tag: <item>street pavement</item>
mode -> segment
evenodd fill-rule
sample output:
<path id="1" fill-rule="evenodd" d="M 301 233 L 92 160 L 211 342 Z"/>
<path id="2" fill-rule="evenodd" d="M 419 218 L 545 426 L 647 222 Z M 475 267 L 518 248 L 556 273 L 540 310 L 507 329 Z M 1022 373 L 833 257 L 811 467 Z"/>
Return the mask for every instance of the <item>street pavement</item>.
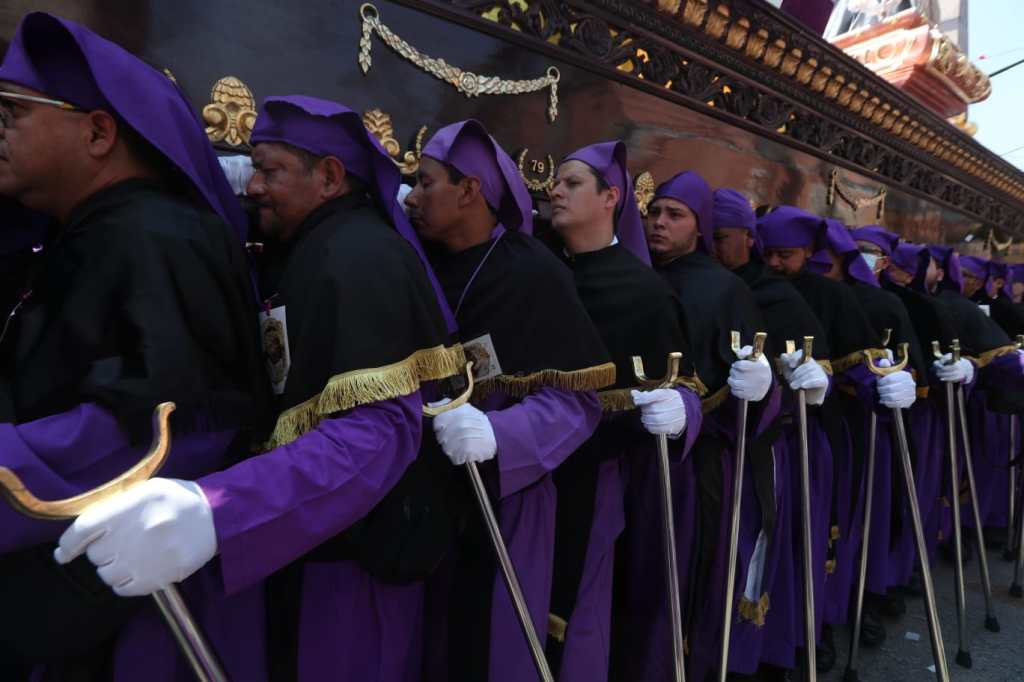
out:
<path id="1" fill-rule="evenodd" d="M 965 567 L 965 580 L 969 645 L 974 667 L 969 670 L 958 666 L 955 661 L 958 648 L 955 579 L 952 563 L 940 557 L 933 565 L 933 576 L 951 680 L 968 682 L 1024 682 L 1024 600 L 1011 597 L 1009 593 L 1014 565 L 1003 559 L 1001 550 L 989 550 L 987 554 L 992 581 L 994 608 L 1002 631 L 993 634 L 984 628 L 985 608 L 977 555 Z M 861 648 L 858 669 L 860 682 L 932 682 L 937 678 L 929 668 L 933 662 L 923 598 L 907 597 L 907 611 L 900 619 L 885 619 L 887 634 L 886 642 L 877 649 Z M 850 627 L 841 627 L 834 630 L 838 658 L 835 668 L 827 675 L 818 677 L 821 682 L 842 682 L 847 659 Z"/>

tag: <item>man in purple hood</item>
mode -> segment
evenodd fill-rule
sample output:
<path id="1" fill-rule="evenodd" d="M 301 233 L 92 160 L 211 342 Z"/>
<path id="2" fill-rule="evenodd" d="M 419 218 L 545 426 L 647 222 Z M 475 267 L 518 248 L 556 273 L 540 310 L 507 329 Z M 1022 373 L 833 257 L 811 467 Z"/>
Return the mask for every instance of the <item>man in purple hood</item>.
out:
<path id="1" fill-rule="evenodd" d="M 262 307 L 259 316 L 266 366 L 274 389 L 276 421 L 263 453 L 195 481 L 152 480 L 87 511 L 62 538 L 57 557 L 63 561 L 87 550 L 104 580 L 124 595 L 141 595 L 200 571 L 197 580 L 214 575 L 220 589 L 212 594 L 211 638 L 253 607 L 253 593 L 266 595 L 266 616 L 233 633 L 258 645 L 243 653 L 227 646 L 221 654 L 233 679 L 320 679 L 327 676 L 383 681 L 415 680 L 422 650 L 423 580 L 448 552 L 458 520 L 448 492 L 451 468 L 440 454 L 426 447 L 420 455 L 422 384 L 455 375 L 464 361 L 460 347 L 446 348 L 449 329 L 444 306 L 411 226 L 396 202 L 399 173 L 356 113 L 336 103 L 304 96 L 270 97 L 263 104 L 252 135 L 254 172 L 246 192 L 258 207 L 259 227 L 267 246 L 257 268 Z M 157 534 L 133 523 L 159 506 L 170 516 Z"/>
<path id="2" fill-rule="evenodd" d="M 0 463 L 16 473 L 42 499 L 68 498 L 105 482 L 136 464 L 150 435 L 150 413 L 159 402 L 177 402 L 174 448 L 165 474 L 193 479 L 241 456 L 263 418 L 267 395 L 254 322 L 254 300 L 240 237 L 245 224 L 198 118 L 171 79 L 76 23 L 35 12 L 24 17 L 0 67 L 0 194 L 54 220 L 54 232 L 34 258 L 0 338 Z M 52 559 L 53 545 L 65 524 L 26 519 L 5 504 L 0 511 L 4 532 L 0 547 L 0 596 L 24 618 L 4 619 L 0 678 L 19 679 L 18 669 L 43 662 L 47 679 L 72 679 L 115 668 L 120 679 L 137 679 L 144 674 L 121 673 L 111 658 L 119 626 L 150 616 L 137 600 L 122 600 L 109 591 L 84 557 L 59 568 Z M 189 485 L 168 484 L 170 489 L 185 495 Z"/>
<path id="3" fill-rule="evenodd" d="M 467 356 L 479 359 L 474 369 L 477 382 L 472 402 L 435 418 L 433 430 L 443 452 L 456 464 L 477 461 L 491 492 L 503 535 L 519 577 L 534 626 L 542 643 L 546 632 L 566 632 L 550 615 L 557 498 L 553 472 L 590 437 L 602 417 L 596 390 L 615 383 L 615 367 L 575 289 L 572 276 L 547 247 L 532 237 L 532 203 L 515 163 L 479 122 L 470 119 L 441 128 L 424 147 L 416 186 L 405 199 L 414 225 L 428 244 L 428 254 L 452 309 Z M 433 579 L 428 597 L 429 636 L 425 680 L 504 681 L 534 679 L 536 670 L 503 582 L 497 574 L 487 530 L 476 513 L 467 516 L 453 555 Z"/>
<path id="4" fill-rule="evenodd" d="M 746 283 L 713 259 L 713 192 L 701 176 L 693 171 L 676 174 L 656 189 L 645 227 L 647 243 L 656 270 L 667 280 L 683 304 L 693 365 L 708 391 L 704 401 L 705 421 L 691 456 L 700 498 L 695 517 L 683 519 L 679 525 L 698 535 L 689 580 L 689 607 L 684 609 L 691 653 L 689 671 L 696 680 L 718 666 L 723 630 L 723 615 L 737 430 L 736 411 L 739 400 L 752 401 L 747 427 L 751 441 L 771 422 L 777 410 L 777 391 L 767 400 L 773 380 L 766 356 L 749 363 L 745 351 L 738 360 L 730 347 L 731 331 L 739 332 L 743 343 L 749 343 L 756 332 L 765 331 L 765 323 Z M 748 608 L 741 598 L 744 612 L 756 611 L 763 600 L 759 593 Z M 743 552 L 738 574 L 744 577 L 751 552 Z M 746 672 L 756 661 L 738 662 Z M 746 596 L 745 589 L 735 593 Z"/>
<path id="5" fill-rule="evenodd" d="M 564 636 L 549 637 L 547 648 L 554 672 L 562 682 L 607 680 L 614 646 L 616 665 L 643 679 L 657 679 L 672 667 L 667 592 L 665 588 L 662 529 L 654 435 L 665 434 L 676 444 L 671 450 L 677 462 L 683 459 L 699 432 L 702 418 L 696 383 L 681 375 L 679 387 L 646 390 L 638 386 L 631 357 L 641 356 L 648 376 L 664 376 L 669 352 L 689 354 L 681 306 L 667 283 L 650 268 L 640 213 L 632 189 L 624 142 L 616 141 L 590 145 L 568 155 L 559 166 L 551 193 L 553 226 L 564 244 L 564 260 L 572 272 L 578 293 L 617 366 L 615 387 L 599 392 L 605 417 L 595 434 L 555 472 L 558 501 L 551 617 L 566 623 Z M 677 562 L 687 567 L 690 543 L 683 537 L 677 539 Z M 677 504 L 694 497 L 674 491 Z M 618 599 L 613 611 L 613 578 Z M 690 475 L 676 485 L 693 482 Z"/>
<path id="6" fill-rule="evenodd" d="M 787 391 L 782 395 L 780 412 L 767 429 L 749 444 L 750 482 L 745 488 L 743 521 L 740 538 L 741 554 L 747 567 L 746 576 L 740 574 L 737 588 L 741 595 L 738 622 L 733 624 L 730 669 L 736 672 L 751 672 L 759 661 L 771 665 L 792 668 L 794 647 L 803 633 L 790 629 L 802 608 L 802 591 L 795 581 L 801 570 L 800 530 L 794 509 L 799 509 L 798 452 L 789 446 L 798 442 L 793 395 Z M 783 352 L 785 340 L 813 336 L 816 353 L 828 358 L 824 329 L 805 300 L 790 282 L 766 266 L 761 257 L 761 241 L 754 212 L 746 196 L 727 187 L 714 190 L 714 251 L 717 259 L 748 284 L 767 324 L 769 355 L 774 358 Z M 815 364 L 807 365 L 827 385 L 827 375 Z"/>
<path id="7" fill-rule="evenodd" d="M 828 278 L 846 283 L 852 290 L 879 337 L 890 331 L 891 349 L 907 342 L 910 354 L 909 370 L 888 375 L 878 381 L 878 395 L 860 394 L 847 402 L 844 417 L 849 428 L 851 450 L 844 454 L 854 466 L 854 479 L 863 478 L 863 455 L 869 446 L 865 437 L 869 430 L 869 417 L 872 411 L 877 412 L 878 428 L 875 444 L 875 479 L 863 484 L 874 487 L 871 538 L 861 639 L 866 645 L 879 645 L 885 636 L 880 609 L 888 588 L 900 584 L 899 576 L 890 574 L 890 548 L 904 537 L 902 526 L 910 520 L 904 513 L 897 461 L 899 454 L 891 448 L 895 440 L 889 409 L 882 410 L 878 407 L 908 409 L 915 403 L 917 393 L 916 376 L 921 387 L 927 387 L 929 368 L 907 310 L 898 296 L 881 288 L 874 269 L 881 257 L 866 258 L 849 230 L 839 221 L 828 219 L 821 252 L 829 264 Z M 862 529 L 864 489 L 861 489 L 839 531 L 849 541 L 838 544 L 837 567 L 829 586 L 832 600 L 841 605 L 848 600 L 856 580 Z M 912 544 L 901 550 L 915 552 Z M 879 364 L 887 364 L 889 360 L 879 360 Z"/>
<path id="8" fill-rule="evenodd" d="M 789 279 L 808 303 L 824 327 L 831 355 L 830 364 L 840 391 L 835 391 L 823 400 L 818 417 L 828 445 L 832 465 L 815 477 L 815 484 L 828 486 L 816 503 L 825 507 L 815 507 L 832 521 L 814 536 L 824 545 L 815 552 L 822 553 L 826 542 L 828 559 L 822 561 L 822 575 L 815 576 L 816 593 L 821 584 L 822 601 L 815 603 L 817 611 L 827 624 L 845 621 L 849 581 L 835 576 L 841 560 L 850 553 L 856 554 L 857 538 L 851 536 L 851 520 L 863 482 L 858 476 L 851 454 L 850 432 L 844 417 L 849 408 L 849 393 L 874 396 L 876 380 L 864 364 L 866 352 L 877 358 L 885 355 L 879 347 L 879 337 L 850 288 L 813 272 L 808 267 L 811 257 L 825 245 L 827 225 L 824 220 L 794 207 L 782 206 L 762 217 L 758 224 L 766 261 L 770 267 Z M 823 628 L 817 661 L 820 672 L 829 669 L 835 660 L 830 628 Z"/>

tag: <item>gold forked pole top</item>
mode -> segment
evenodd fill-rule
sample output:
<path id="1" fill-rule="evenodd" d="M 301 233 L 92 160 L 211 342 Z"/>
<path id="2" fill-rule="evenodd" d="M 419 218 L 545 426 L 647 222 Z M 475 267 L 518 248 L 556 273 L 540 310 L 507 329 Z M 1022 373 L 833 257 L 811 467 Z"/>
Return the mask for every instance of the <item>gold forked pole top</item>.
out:
<path id="1" fill-rule="evenodd" d="M 813 349 L 814 336 L 803 336 L 803 356 L 800 364 L 805 364 L 811 360 Z M 785 343 L 786 354 L 793 354 L 796 350 L 796 345 L 794 340 L 787 340 Z"/>
<path id="2" fill-rule="evenodd" d="M 952 339 L 950 346 L 951 360 L 948 364 L 952 364 L 958 362 L 961 358 L 961 349 L 959 339 Z M 933 341 L 932 346 L 933 354 L 936 358 L 941 360 L 944 355 L 939 341 Z"/>
<path id="3" fill-rule="evenodd" d="M 1016 344 L 1018 348 L 1019 349 L 1023 347 L 1024 347 L 1024 334 L 1021 334 L 1016 336 Z"/>
<path id="4" fill-rule="evenodd" d="M 891 328 L 886 328 L 883 333 L 882 338 L 882 347 L 888 347 L 891 341 L 893 329 Z"/>
<path id="5" fill-rule="evenodd" d="M 683 355 L 679 352 L 670 352 L 667 358 L 667 371 L 664 379 L 649 379 L 645 374 L 643 361 L 640 356 L 632 356 L 635 377 L 640 385 L 646 388 L 671 388 L 675 383 L 678 376 L 679 366 Z"/>
<path id="6" fill-rule="evenodd" d="M 24 485 L 17 475 L 7 467 L 0 467 L 0 493 L 17 509 L 25 515 L 41 519 L 56 520 L 77 518 L 88 506 L 110 498 L 137 484 L 147 480 L 156 474 L 165 462 L 170 450 L 171 440 L 168 422 L 170 413 L 175 410 L 174 402 L 163 402 L 154 409 L 153 420 L 154 437 L 151 446 L 145 457 L 130 469 L 115 479 L 92 490 L 64 500 L 46 501 L 37 499 Z"/>
<path id="7" fill-rule="evenodd" d="M 898 347 L 900 362 L 890 367 L 878 367 L 873 363 L 870 352 L 863 351 L 866 358 L 866 363 L 870 371 L 877 376 L 886 376 L 901 371 L 907 366 L 909 357 L 909 344 L 906 342 L 901 342 Z"/>
<path id="8" fill-rule="evenodd" d="M 747 359 L 753 361 L 757 361 L 763 353 L 767 335 L 765 331 L 755 333 L 752 345 L 752 353 Z M 741 335 L 739 331 L 731 331 L 731 349 L 738 358 L 742 347 Z"/>
<path id="9" fill-rule="evenodd" d="M 465 369 L 468 385 L 464 392 L 450 402 L 439 406 L 433 407 L 425 405 L 422 408 L 423 414 L 429 417 L 435 417 L 461 406 L 468 402 L 474 390 L 474 380 L 472 372 L 473 361 L 467 361 Z"/>

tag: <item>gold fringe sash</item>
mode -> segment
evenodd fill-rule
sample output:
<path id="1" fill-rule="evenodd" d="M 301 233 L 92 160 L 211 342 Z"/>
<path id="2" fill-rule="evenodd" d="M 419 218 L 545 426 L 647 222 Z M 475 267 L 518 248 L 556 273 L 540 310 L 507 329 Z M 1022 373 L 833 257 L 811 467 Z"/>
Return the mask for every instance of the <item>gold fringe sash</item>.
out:
<path id="1" fill-rule="evenodd" d="M 523 398 L 540 389 L 547 387 L 568 391 L 596 391 L 614 384 L 616 380 L 616 366 L 610 362 L 599 365 L 572 371 L 552 370 L 543 370 L 522 376 L 508 375 L 503 374 L 477 383 L 472 398 L 474 403 L 481 401 L 494 393 L 499 392 L 513 398 Z"/>
<path id="2" fill-rule="evenodd" d="M 839 373 L 843 372 L 863 362 L 867 362 L 867 357 L 870 357 L 872 361 L 884 358 L 888 359 L 888 353 L 886 349 L 878 348 L 871 348 L 860 351 L 856 351 L 845 356 L 831 361 L 832 371 Z"/>
<path id="3" fill-rule="evenodd" d="M 380 367 L 355 370 L 331 377 L 321 393 L 285 411 L 279 416 L 272 434 L 264 448 L 268 450 L 291 442 L 312 429 L 326 416 L 358 406 L 411 394 L 419 388 L 422 382 L 447 378 L 462 372 L 466 361 L 462 346 L 458 344 L 449 347 L 441 345 L 416 351 L 401 361 Z"/>
<path id="4" fill-rule="evenodd" d="M 979 357 L 968 356 L 971 361 L 976 365 L 978 369 L 984 368 L 996 359 L 1002 356 L 1014 352 L 1019 348 L 1014 344 L 1003 346 L 984 352 Z"/>
<path id="5" fill-rule="evenodd" d="M 628 411 L 636 408 L 631 394 L 631 390 L 648 390 L 643 387 L 637 386 L 623 389 L 609 389 L 598 392 L 598 396 L 601 403 L 603 412 L 609 413 Z M 691 377 L 678 377 L 674 385 L 688 388 L 701 397 L 707 394 L 707 389 L 696 373 Z"/>
<path id="6" fill-rule="evenodd" d="M 631 393 L 632 389 L 610 389 L 598 392 L 598 397 L 601 403 L 603 412 L 608 413 L 628 411 L 636 408 Z"/>
<path id="7" fill-rule="evenodd" d="M 740 618 L 747 621 L 759 628 L 764 626 L 766 622 L 766 616 L 770 608 L 770 602 L 768 593 L 763 593 L 757 602 L 749 600 L 745 597 L 741 597 L 738 607 Z"/>
<path id="8" fill-rule="evenodd" d="M 701 408 L 704 415 L 709 414 L 726 402 L 730 394 L 730 387 L 727 385 L 721 388 L 712 395 L 702 400 Z"/>

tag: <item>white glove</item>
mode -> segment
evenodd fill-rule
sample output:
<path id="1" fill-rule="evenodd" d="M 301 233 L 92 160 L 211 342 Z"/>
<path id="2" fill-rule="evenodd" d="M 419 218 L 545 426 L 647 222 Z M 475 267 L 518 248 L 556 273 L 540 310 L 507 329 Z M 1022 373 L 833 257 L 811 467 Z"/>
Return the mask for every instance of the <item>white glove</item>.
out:
<path id="1" fill-rule="evenodd" d="M 219 156 L 218 160 L 225 175 L 235 195 L 245 195 L 247 186 L 253 174 L 253 170 L 251 158 L 245 155 L 235 155 L 233 156 Z"/>
<path id="2" fill-rule="evenodd" d="M 939 379 L 944 382 L 963 383 L 970 383 L 974 375 L 974 367 L 970 360 L 962 358 L 955 363 L 949 364 L 944 364 L 951 361 L 952 355 L 947 353 L 933 363 L 933 366 Z"/>
<path id="3" fill-rule="evenodd" d="M 746 360 L 753 352 L 752 346 L 744 346 L 739 352 L 740 359 L 732 363 L 728 380 L 728 384 L 732 393 L 737 399 L 756 402 L 762 400 L 767 393 L 771 385 L 772 375 L 770 364 L 763 354 L 755 361 Z"/>
<path id="4" fill-rule="evenodd" d="M 686 427 L 687 419 L 685 408 L 682 398 L 677 390 L 660 388 L 647 391 L 632 390 L 631 394 L 635 405 L 640 408 L 641 416 L 641 422 L 646 431 L 655 435 L 667 435 L 674 438 L 682 434 Z"/>
<path id="5" fill-rule="evenodd" d="M 403 211 L 408 216 L 409 209 L 405 202 L 406 197 L 410 194 L 413 189 L 410 185 L 403 183 L 398 188 L 396 199 Z"/>
<path id="6" fill-rule="evenodd" d="M 466 404 L 433 418 L 433 427 L 438 441 L 445 453 L 455 465 L 462 465 L 468 462 L 482 462 L 494 458 L 497 450 L 496 438 L 491 424 L 485 413 L 470 404 Z"/>
<path id="7" fill-rule="evenodd" d="M 911 407 L 916 399 L 916 385 L 911 374 L 905 371 L 899 371 L 879 378 L 877 384 L 879 399 L 882 405 L 889 408 L 896 408 L 905 409 Z M 892 365 L 890 361 L 883 359 L 878 362 L 880 367 L 888 367 Z"/>
<path id="8" fill-rule="evenodd" d="M 801 364 L 803 357 L 803 350 L 798 350 L 793 353 L 780 355 L 784 377 L 792 390 L 804 390 L 807 404 L 812 405 L 821 405 L 824 401 L 828 386 L 828 376 L 819 364 L 812 360 L 806 363 Z"/>
<path id="9" fill-rule="evenodd" d="M 214 557 L 217 551 L 217 541 L 211 507 L 201 488 L 195 482 L 172 479 L 154 478 L 134 486 L 116 496 L 88 507 L 62 535 L 53 557 L 63 565 L 84 553 L 98 569 L 98 576 L 119 595 L 124 597 L 143 596 L 184 580 Z"/>

